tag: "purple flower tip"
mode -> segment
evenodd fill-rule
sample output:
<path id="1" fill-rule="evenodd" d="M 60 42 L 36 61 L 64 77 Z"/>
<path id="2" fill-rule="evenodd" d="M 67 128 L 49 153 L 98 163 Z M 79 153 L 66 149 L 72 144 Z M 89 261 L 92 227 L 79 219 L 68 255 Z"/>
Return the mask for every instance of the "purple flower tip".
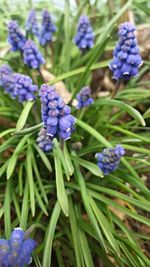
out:
<path id="1" fill-rule="evenodd" d="M 36 13 L 34 9 L 32 9 L 29 13 L 28 18 L 26 22 L 26 31 L 31 31 L 34 35 L 38 37 L 39 35 L 39 31 L 36 15 Z"/>
<path id="2" fill-rule="evenodd" d="M 11 235 L 10 240 L 0 239 L 0 266 L 8 267 L 6 266 L 16 267 L 14 266 L 22 267 L 26 265 L 29 265 L 31 260 L 31 255 L 36 246 L 36 242 L 32 239 L 31 238 L 25 239 L 24 231 L 20 228 L 15 228 Z"/>
<path id="3" fill-rule="evenodd" d="M 66 140 L 70 138 L 72 133 L 74 130 L 75 118 L 70 114 L 71 110 L 69 106 L 65 105 L 65 104 L 62 98 L 56 92 L 54 87 L 43 84 L 41 87 L 40 93 L 39 94 L 41 99 L 42 107 L 41 105 L 42 121 L 44 122 L 44 126 L 46 129 L 47 134 L 52 138 L 57 137 L 59 136 L 61 139 Z"/>
<path id="4" fill-rule="evenodd" d="M 44 128 L 42 128 L 38 134 L 37 142 L 39 146 L 44 152 L 48 152 L 48 151 L 52 150 L 53 146 L 52 140 L 48 134 L 47 133 L 46 129 Z"/>
<path id="5" fill-rule="evenodd" d="M 77 108 L 80 109 L 86 106 L 88 106 L 92 104 L 94 102 L 92 97 L 91 96 L 91 89 L 87 86 L 81 89 L 81 90 L 77 95 L 78 105 L 77 103 Z"/>
<path id="6" fill-rule="evenodd" d="M 23 47 L 26 41 L 26 39 L 23 33 L 22 33 L 20 28 L 19 27 L 19 26 L 16 21 L 10 21 L 8 25 L 8 41 L 11 46 L 13 51 L 17 51 L 18 50 L 22 51 L 23 49 Z"/>
<path id="7" fill-rule="evenodd" d="M 102 170 L 105 175 L 106 175 L 113 171 L 117 169 L 120 162 L 121 157 L 125 155 L 125 151 L 123 147 L 120 145 L 116 145 L 116 147 L 114 148 L 106 148 L 101 152 L 103 153 L 97 153 L 96 156 L 98 163 L 97 162 L 98 167 Z"/>
<path id="8" fill-rule="evenodd" d="M 139 49 L 137 43 L 136 37 L 134 32 L 135 32 L 136 27 L 129 22 L 126 22 L 122 24 L 121 25 L 118 33 L 119 37 L 119 41 L 114 50 L 113 55 L 113 59 L 109 66 L 109 67 L 113 73 L 113 78 L 117 80 L 121 79 L 128 80 L 133 76 L 137 76 L 139 68 L 142 64 L 143 63 L 141 58 L 139 54 Z"/>
<path id="9" fill-rule="evenodd" d="M 78 47 L 81 51 L 85 51 L 91 49 L 93 47 L 94 43 L 94 36 L 93 29 L 91 25 L 88 17 L 83 15 L 83 16 L 80 17 L 78 24 L 77 33 L 75 37 L 74 38 L 74 42 Z"/>
<path id="10" fill-rule="evenodd" d="M 55 31 L 56 33 L 56 27 L 53 23 L 51 19 L 50 13 L 46 10 L 45 9 L 42 13 L 42 25 L 40 34 L 39 39 L 39 41 L 42 46 L 46 46 L 47 44 L 48 43 L 52 41 L 52 36 Z"/>
<path id="11" fill-rule="evenodd" d="M 30 68 L 37 69 L 39 68 L 41 64 L 45 64 L 45 61 L 41 53 L 34 42 L 30 40 L 27 40 L 25 44 L 23 50 L 23 57 L 24 63 L 28 65 L 29 67 Z"/>

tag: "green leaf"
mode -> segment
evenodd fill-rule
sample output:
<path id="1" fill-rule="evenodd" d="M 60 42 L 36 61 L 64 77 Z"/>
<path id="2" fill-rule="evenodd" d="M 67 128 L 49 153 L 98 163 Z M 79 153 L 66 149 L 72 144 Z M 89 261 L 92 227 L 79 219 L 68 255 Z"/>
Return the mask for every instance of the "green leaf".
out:
<path id="1" fill-rule="evenodd" d="M 25 105 L 19 118 L 16 125 L 16 130 L 19 131 L 23 128 L 25 124 L 28 117 L 30 111 L 34 103 L 33 101 L 28 101 Z"/>
<path id="2" fill-rule="evenodd" d="M 16 131 L 16 129 L 14 128 L 10 128 L 6 130 L 1 133 L 0 134 L 0 138 L 1 138 Z"/>
<path id="3" fill-rule="evenodd" d="M 30 200 L 32 215 L 34 218 L 35 214 L 35 198 L 34 183 L 33 177 L 32 162 L 32 150 L 30 146 L 31 145 L 29 145 L 27 153 L 26 163 L 26 167 L 27 175 L 28 183 L 30 194 Z"/>
<path id="4" fill-rule="evenodd" d="M 10 211 L 11 195 L 11 181 L 7 181 L 6 186 L 5 198 L 4 203 L 4 217 L 5 231 L 6 239 L 9 239 L 10 238 L 11 230 L 11 215 Z"/>
<path id="5" fill-rule="evenodd" d="M 63 178 L 62 169 L 61 163 L 56 149 L 54 149 L 54 160 L 55 164 L 56 180 L 57 196 L 57 198 L 62 209 L 65 215 L 68 216 L 69 212 L 68 201 L 67 195 L 65 189 L 64 182 Z"/>
<path id="6" fill-rule="evenodd" d="M 86 67 L 82 67 L 77 69 L 76 69 L 66 73 L 59 76 L 53 80 L 52 80 L 47 84 L 52 85 L 67 78 L 69 78 L 73 76 L 75 76 L 81 73 L 85 72 Z M 108 61 L 102 61 L 104 62 L 97 63 L 91 66 L 90 69 L 91 70 L 93 70 L 105 67 L 108 65 Z"/>
<path id="7" fill-rule="evenodd" d="M 12 175 L 14 171 L 17 161 L 19 154 L 23 152 L 23 150 L 22 149 L 27 140 L 28 140 L 29 136 L 27 135 L 28 136 L 24 136 L 17 146 L 12 156 L 9 161 L 7 169 L 7 179 L 9 179 Z"/>
<path id="8" fill-rule="evenodd" d="M 78 119 L 76 119 L 76 121 L 77 125 L 78 125 L 82 128 L 86 130 L 86 131 L 90 133 L 90 135 L 92 135 L 101 143 L 106 147 L 112 147 L 110 143 L 99 133 L 93 128 L 89 125 L 86 123 Z"/>
<path id="9" fill-rule="evenodd" d="M 48 204 L 48 201 L 46 193 L 42 182 L 42 178 L 41 177 L 37 166 L 36 163 L 34 156 L 34 154 L 32 154 L 32 161 L 34 172 L 36 176 L 39 186 L 40 190 L 41 190 L 41 194 L 46 204 Z"/>
<path id="10" fill-rule="evenodd" d="M 88 161 L 77 157 L 71 156 L 73 159 L 74 160 L 78 162 L 78 164 L 89 170 L 90 172 L 99 177 L 103 178 L 103 174 L 101 170 L 100 170 L 98 166 Z"/>
<path id="11" fill-rule="evenodd" d="M 143 223 L 144 224 L 150 226 L 150 220 L 145 217 L 140 215 L 135 212 L 129 210 L 129 209 L 122 206 L 117 203 L 118 202 L 113 201 L 110 199 L 95 192 L 91 190 L 90 189 L 90 194 L 95 198 L 100 201 L 101 201 L 110 206 L 114 207 L 119 210 L 120 210 L 132 218 Z"/>
<path id="12" fill-rule="evenodd" d="M 76 261 L 76 266 L 79 267 L 85 266 L 83 264 L 83 260 L 82 249 L 80 241 L 77 237 L 79 237 L 79 230 L 78 228 L 76 219 L 73 205 L 71 197 L 69 197 L 69 217 L 71 229 L 73 240 L 74 250 Z"/>
<path id="13" fill-rule="evenodd" d="M 43 151 L 39 148 L 37 144 L 34 144 L 34 146 L 42 160 L 45 165 L 50 172 L 52 172 L 52 168 L 49 160 Z"/>
<path id="14" fill-rule="evenodd" d="M 50 220 L 45 236 L 45 240 L 44 245 L 45 243 L 43 257 L 42 267 L 46 267 L 51 266 L 51 259 L 52 247 L 54 236 L 54 234 L 58 219 L 60 215 L 61 210 L 60 206 L 58 202 L 56 202 L 55 206 L 52 213 Z"/>
<path id="15" fill-rule="evenodd" d="M 127 112 L 139 123 L 143 126 L 145 126 L 146 125 L 144 120 L 140 113 L 137 110 L 125 103 L 117 100 L 112 99 L 109 99 L 105 100 L 99 100 L 95 101 L 95 103 L 94 104 L 99 106 L 104 105 L 113 106 L 120 107 L 118 108 L 122 109 Z"/>
<path id="16" fill-rule="evenodd" d="M 94 267 L 94 263 L 93 262 L 91 253 L 90 248 L 88 242 L 88 240 L 86 236 L 84 231 L 81 228 L 79 231 L 79 235 L 80 239 L 81 247 L 84 259 L 86 266 L 87 267 Z"/>
<path id="17" fill-rule="evenodd" d="M 38 191 L 35 185 L 34 186 L 35 194 L 37 201 L 37 202 L 39 205 L 41 209 L 46 216 L 48 216 L 48 213 L 44 204 L 42 200 L 41 196 Z"/>
<path id="18" fill-rule="evenodd" d="M 29 211 L 29 191 L 28 184 L 28 180 L 26 179 L 25 187 L 24 190 L 24 194 L 22 203 L 21 216 L 20 223 L 20 227 L 24 230 L 26 230 L 27 226 L 28 215 Z"/>
<path id="19" fill-rule="evenodd" d="M 91 196 L 90 198 L 90 203 L 92 208 L 99 223 L 107 239 L 114 251 L 114 252 L 118 254 L 118 257 L 120 257 L 120 251 L 119 246 L 113 235 L 110 230 L 110 227 L 108 221 L 105 216 L 97 206 L 95 202 Z"/>
<path id="20" fill-rule="evenodd" d="M 54 144 L 57 151 L 57 153 L 61 161 L 61 163 L 65 172 L 67 180 L 70 180 L 70 175 L 71 175 L 69 171 L 68 165 L 66 161 L 66 157 L 65 159 L 62 149 L 60 147 L 60 142 L 59 144 L 56 138 L 54 140 Z"/>
<path id="21" fill-rule="evenodd" d="M 68 151 L 66 142 L 65 141 L 63 152 L 66 163 L 70 174 L 72 176 L 74 172 L 74 167 L 70 157 L 70 155 Z"/>
<path id="22" fill-rule="evenodd" d="M 106 245 L 104 240 L 100 229 L 97 223 L 97 221 L 94 214 L 90 204 L 90 202 L 88 194 L 84 180 L 84 179 L 81 172 L 79 167 L 76 161 L 75 163 L 75 177 L 80 187 L 82 198 L 83 203 L 84 203 L 85 208 L 90 220 L 94 230 L 98 237 L 99 242 L 102 247 L 107 251 Z"/>
<path id="23" fill-rule="evenodd" d="M 18 131 L 17 131 L 12 134 L 17 135 L 27 135 L 25 134 L 33 133 L 38 130 L 42 127 L 43 127 L 43 123 L 38 124 L 31 127 Z"/>

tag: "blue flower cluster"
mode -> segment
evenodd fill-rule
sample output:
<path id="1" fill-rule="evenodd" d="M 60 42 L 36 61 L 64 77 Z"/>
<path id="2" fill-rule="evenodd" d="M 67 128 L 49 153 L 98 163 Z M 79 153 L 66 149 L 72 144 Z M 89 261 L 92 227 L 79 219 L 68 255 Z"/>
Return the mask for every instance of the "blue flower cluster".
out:
<path id="1" fill-rule="evenodd" d="M 52 140 L 48 134 L 47 133 L 46 129 L 44 128 L 42 128 L 38 134 L 37 142 L 40 148 L 45 152 L 47 152 L 51 150 L 53 146 Z"/>
<path id="2" fill-rule="evenodd" d="M 26 31 L 29 32 L 31 31 L 37 38 L 39 35 L 39 30 L 37 22 L 36 13 L 34 9 L 32 9 L 29 13 L 28 18 L 26 22 Z"/>
<path id="3" fill-rule="evenodd" d="M 5 81 L 5 78 L 12 74 L 13 72 L 10 66 L 6 64 L 3 64 L 0 68 L 0 86 L 3 86 Z"/>
<path id="4" fill-rule="evenodd" d="M 33 84 L 32 79 L 28 76 L 21 74 L 17 73 L 13 75 L 14 81 L 14 92 L 16 96 L 17 97 L 18 97 L 19 102 L 30 101 L 34 100 L 35 98 L 35 97 L 34 93 L 38 90 L 38 86 Z"/>
<path id="5" fill-rule="evenodd" d="M 120 162 L 121 157 L 125 155 L 125 151 L 123 147 L 120 145 L 118 145 L 114 148 L 107 148 L 102 151 L 102 153 L 97 153 L 96 156 L 98 163 L 97 162 L 98 167 L 102 170 L 105 175 L 106 175 L 115 170 L 116 170 Z"/>
<path id="6" fill-rule="evenodd" d="M 18 98 L 19 102 L 30 101 L 34 100 L 35 98 L 35 97 L 34 93 L 38 90 L 38 86 L 33 84 L 32 79 L 28 76 L 21 74 L 17 73 L 13 73 L 9 66 L 7 65 L 3 65 L 0 69 L 0 83 L 3 88 L 11 97 L 12 98 Z"/>
<path id="7" fill-rule="evenodd" d="M 139 68 L 142 64 L 142 60 L 139 54 L 139 49 L 137 43 L 136 37 L 134 32 L 136 28 L 129 22 L 128 22 L 121 24 L 118 34 L 119 36 L 119 41 L 114 50 L 113 55 L 113 60 L 110 64 L 110 66 L 109 66 L 113 73 L 113 78 L 117 80 L 121 79 L 128 80 L 133 76 L 135 76 L 138 74 L 138 70 Z"/>
<path id="8" fill-rule="evenodd" d="M 52 36 L 53 32 L 56 32 L 56 26 L 52 23 L 50 13 L 46 10 L 44 10 L 42 14 L 42 26 L 40 34 L 39 41 L 42 46 L 46 46 L 48 42 L 49 43 L 52 39 Z"/>
<path id="9" fill-rule="evenodd" d="M 74 42 L 78 47 L 81 51 L 85 51 L 93 47 L 94 43 L 94 35 L 93 30 L 88 17 L 86 16 L 81 16 L 79 20 L 77 31 L 77 33 L 74 39 Z"/>
<path id="10" fill-rule="evenodd" d="M 45 61 L 42 55 L 34 42 L 30 40 L 26 41 L 26 42 L 24 46 L 23 53 L 23 59 L 25 64 L 29 66 L 28 67 L 35 69 L 39 69 L 39 68 L 41 64 L 45 64 Z"/>
<path id="11" fill-rule="evenodd" d="M 24 267 L 25 265 L 29 265 L 31 261 L 31 254 L 35 248 L 36 246 L 36 242 L 32 239 L 31 238 L 25 239 L 25 235 L 24 231 L 20 228 L 15 228 L 11 235 L 10 240 L 0 239 L 0 266 L 3 267 Z"/>
<path id="12" fill-rule="evenodd" d="M 90 87 L 86 86 L 87 87 L 83 87 L 79 93 L 77 95 L 78 105 L 77 103 L 77 108 L 80 109 L 86 106 L 88 106 L 92 104 L 94 102 L 92 97 L 91 96 L 91 91 Z"/>
<path id="13" fill-rule="evenodd" d="M 41 87 L 40 93 L 39 94 L 41 99 L 42 107 L 41 105 L 42 119 L 43 123 L 44 121 L 44 125 L 46 128 L 47 134 L 51 136 L 51 138 L 53 138 L 59 136 L 61 139 L 66 140 L 70 138 L 72 133 L 74 130 L 75 118 L 70 114 L 71 110 L 69 106 L 65 105 L 65 104 L 62 98 L 56 92 L 54 87 L 49 86 L 45 84 L 44 83 Z"/>
<path id="14" fill-rule="evenodd" d="M 9 32 L 8 37 L 8 41 L 11 46 L 13 51 L 18 51 L 16 50 L 22 51 L 25 43 L 26 42 L 26 38 L 25 37 L 21 31 L 19 27 L 19 26 L 16 21 L 10 21 L 8 25 L 8 30 Z"/>

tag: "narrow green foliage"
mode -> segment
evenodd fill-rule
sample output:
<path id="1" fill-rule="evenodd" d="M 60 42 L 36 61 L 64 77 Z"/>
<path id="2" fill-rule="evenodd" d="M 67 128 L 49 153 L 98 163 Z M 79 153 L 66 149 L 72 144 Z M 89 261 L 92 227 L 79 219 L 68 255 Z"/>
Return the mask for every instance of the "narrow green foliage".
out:
<path id="1" fill-rule="evenodd" d="M 18 120 L 16 126 L 16 130 L 18 131 L 22 130 L 22 129 L 24 126 L 28 117 L 30 111 L 34 103 L 33 101 L 30 101 L 26 103 Z"/>
<path id="2" fill-rule="evenodd" d="M 56 150 L 54 150 L 54 158 L 55 164 L 56 180 L 57 197 L 57 198 L 62 209 L 65 215 L 68 216 L 69 214 L 68 202 L 68 198 L 65 190 L 64 182 L 63 178 L 62 167 L 58 154 Z"/>
<path id="3" fill-rule="evenodd" d="M 46 267 L 51 265 L 51 257 L 53 241 L 55 230 L 57 224 L 58 218 L 59 218 L 61 209 L 59 204 L 57 201 L 56 203 L 51 216 L 47 230 L 45 234 L 45 244 L 43 256 L 42 267 Z"/>

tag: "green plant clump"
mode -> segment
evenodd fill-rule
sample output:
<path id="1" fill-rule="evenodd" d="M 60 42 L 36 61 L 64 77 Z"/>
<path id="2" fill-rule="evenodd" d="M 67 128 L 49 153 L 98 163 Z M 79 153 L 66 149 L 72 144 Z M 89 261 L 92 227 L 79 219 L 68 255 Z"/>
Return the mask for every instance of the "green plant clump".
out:
<path id="1" fill-rule="evenodd" d="M 125 1 L 71 1 L 67 0 L 57 4 L 47 0 L 41 1 L 2 1 L 0 7 L 1 13 L 0 30 L 1 34 L 0 49 L 0 208 L 0 267 L 21 267 L 29 265 L 35 267 L 146 267 L 150 266 L 150 238 L 149 234 L 150 220 L 150 182 L 148 178 L 150 171 L 149 155 L 150 139 L 149 131 L 150 111 L 149 107 L 150 99 L 150 67 L 148 47 L 149 20 L 148 1 L 129 0 Z"/>

